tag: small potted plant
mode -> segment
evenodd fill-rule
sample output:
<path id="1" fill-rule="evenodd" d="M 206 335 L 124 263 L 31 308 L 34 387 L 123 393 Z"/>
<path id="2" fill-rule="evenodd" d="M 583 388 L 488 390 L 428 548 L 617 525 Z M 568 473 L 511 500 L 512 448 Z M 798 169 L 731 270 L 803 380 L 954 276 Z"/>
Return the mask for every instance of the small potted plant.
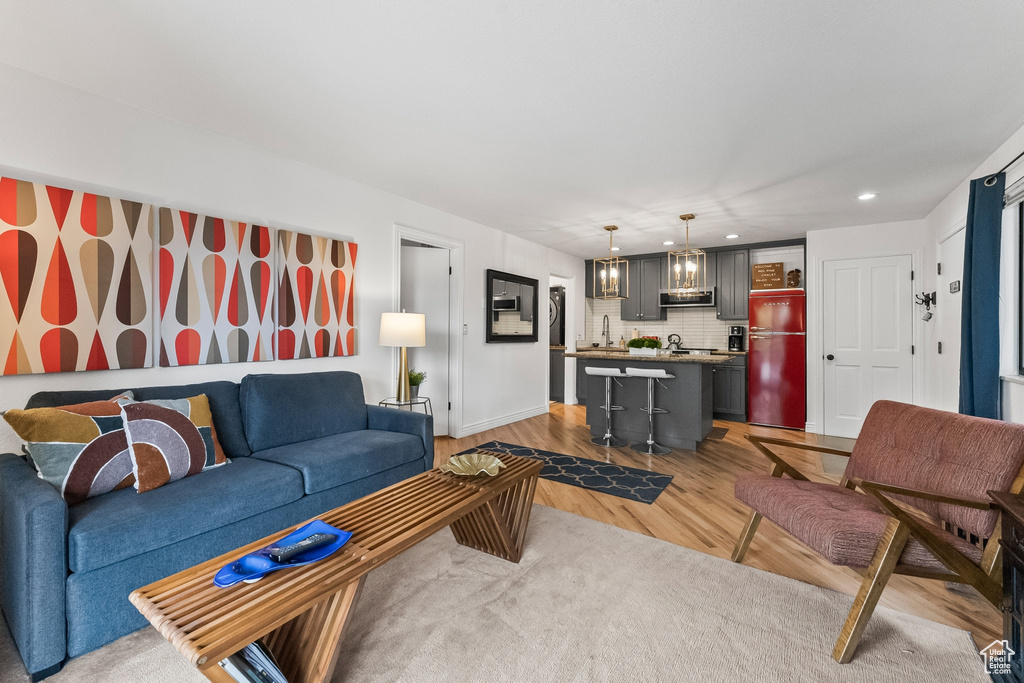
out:
<path id="1" fill-rule="evenodd" d="M 425 371 L 417 371 L 412 368 L 409 372 L 410 395 L 412 399 L 417 399 L 420 385 L 425 381 L 427 374 Z"/>
<path id="2" fill-rule="evenodd" d="M 663 346 L 659 339 L 653 338 L 642 337 L 640 338 L 632 339 L 627 342 L 627 346 L 629 349 L 629 355 L 655 356 L 658 354 L 658 350 Z"/>

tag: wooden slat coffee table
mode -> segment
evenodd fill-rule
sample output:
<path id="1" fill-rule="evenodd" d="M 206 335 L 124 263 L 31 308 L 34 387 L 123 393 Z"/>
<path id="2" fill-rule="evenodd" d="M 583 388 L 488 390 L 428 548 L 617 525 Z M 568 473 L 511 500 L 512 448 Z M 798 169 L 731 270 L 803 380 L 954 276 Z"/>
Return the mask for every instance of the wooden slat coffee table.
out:
<path id="1" fill-rule="evenodd" d="M 543 464 L 539 461 L 496 453 L 507 466 L 497 476 L 459 477 L 433 469 L 319 516 L 326 523 L 354 533 L 350 541 L 332 556 L 307 566 L 273 572 L 254 584 L 241 583 L 225 589 L 215 587 L 212 579 L 220 568 L 296 529 L 300 524 L 132 592 L 130 600 L 152 625 L 210 680 L 230 683 L 232 679 L 217 663 L 262 636 L 274 653 L 290 683 L 309 683 L 329 680 L 337 662 L 343 635 L 366 573 L 448 525 L 459 543 L 517 563 L 520 559 L 538 476 Z"/>

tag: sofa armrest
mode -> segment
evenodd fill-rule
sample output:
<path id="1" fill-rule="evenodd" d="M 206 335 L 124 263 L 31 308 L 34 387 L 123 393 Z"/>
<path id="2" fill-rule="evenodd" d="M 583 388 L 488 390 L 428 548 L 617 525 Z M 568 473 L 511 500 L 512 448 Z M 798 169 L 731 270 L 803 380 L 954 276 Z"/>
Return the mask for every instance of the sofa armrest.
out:
<path id="1" fill-rule="evenodd" d="M 65 501 L 56 489 L 38 477 L 34 468 L 21 457 L 3 453 L 0 457 L 0 604 L 25 665 L 30 673 L 36 673 L 62 663 L 66 655 L 66 636 L 65 589 L 68 573 L 67 554 L 68 509 Z"/>
<path id="2" fill-rule="evenodd" d="M 433 417 L 418 413 L 391 408 L 367 405 L 368 429 L 397 432 L 419 436 L 423 441 L 425 454 L 424 459 L 424 470 L 433 469 L 434 457 L 433 430 Z"/>

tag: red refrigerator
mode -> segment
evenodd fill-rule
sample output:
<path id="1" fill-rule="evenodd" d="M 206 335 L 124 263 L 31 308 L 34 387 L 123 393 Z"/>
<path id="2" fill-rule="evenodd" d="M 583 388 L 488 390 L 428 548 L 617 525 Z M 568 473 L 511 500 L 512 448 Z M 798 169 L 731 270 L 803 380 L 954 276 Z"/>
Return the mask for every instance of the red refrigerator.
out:
<path id="1" fill-rule="evenodd" d="M 749 298 L 748 401 L 748 421 L 753 424 L 804 429 L 806 422 L 805 394 L 806 390 L 805 292 L 793 289 L 751 292 Z"/>

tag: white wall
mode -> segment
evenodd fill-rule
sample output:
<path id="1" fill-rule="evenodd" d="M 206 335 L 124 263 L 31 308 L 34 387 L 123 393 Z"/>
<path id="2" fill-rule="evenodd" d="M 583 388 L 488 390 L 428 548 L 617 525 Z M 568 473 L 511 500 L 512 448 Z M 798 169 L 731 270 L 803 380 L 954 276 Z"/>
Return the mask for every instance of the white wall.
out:
<path id="1" fill-rule="evenodd" d="M 823 274 L 825 261 L 911 254 L 915 278 L 914 291 L 924 291 L 919 278 L 924 263 L 925 241 L 924 220 L 909 221 L 813 231 L 807 233 L 807 270 L 806 277 L 807 311 L 807 431 L 823 434 L 823 409 L 824 403 L 822 334 L 823 330 Z M 915 402 L 920 402 L 924 394 L 924 369 L 923 354 L 916 353 L 914 357 L 914 388 Z M 914 346 L 919 348 L 922 331 L 920 316 L 914 315 Z"/>
<path id="2" fill-rule="evenodd" d="M 238 380 L 247 373 L 349 370 L 362 374 L 367 400 L 373 403 L 392 392 L 392 350 L 376 345 L 380 313 L 393 307 L 395 224 L 399 224 L 464 242 L 463 318 L 470 328 L 464 343 L 462 431 L 468 433 L 547 410 L 546 340 L 533 344 L 484 344 L 485 304 L 484 269 L 492 268 L 532 277 L 546 283 L 550 271 L 575 277 L 582 284 L 585 270 L 582 260 L 294 161 L 4 65 L 0 64 L 0 174 L 226 217 L 352 239 L 359 244 L 356 278 L 357 353 L 354 357 L 188 367 L 0 377 L 0 409 L 22 406 L 35 391 L 71 388 L 108 388 L 181 383 L 218 379 Z M 17 448 L 17 439 L 5 423 L 0 429 L 0 452 Z M 583 286 L 579 286 L 570 305 L 583 323 Z"/>
<path id="3" fill-rule="evenodd" d="M 807 236 L 808 264 L 808 430 L 821 433 L 822 394 L 821 333 L 821 287 L 822 263 L 826 260 L 912 253 L 914 257 L 915 283 L 913 289 L 915 293 L 936 291 L 937 282 L 936 266 L 939 243 L 966 221 L 970 180 L 995 172 L 1024 150 L 1024 127 L 1017 131 L 947 196 L 923 220 L 809 232 Z M 1001 261 L 1001 304 L 1008 323 L 1001 332 L 1001 364 L 1004 373 L 1012 371 L 1016 350 L 1017 226 L 1009 215 L 1004 220 L 1003 257 Z M 921 321 L 919 315 L 914 316 L 914 342 L 917 352 L 915 356 L 915 403 L 935 406 L 939 367 L 934 325 Z M 1004 381 L 1002 388 L 1004 418 L 1016 422 L 1024 422 L 1024 380 L 1012 378 L 1018 381 Z M 1024 176 L 1024 163 L 1019 162 L 1007 172 L 1007 187 Z"/>
<path id="4" fill-rule="evenodd" d="M 935 290 L 938 243 L 965 222 L 970 190 L 970 180 L 996 172 L 1024 150 L 1024 127 L 1016 132 L 930 212 L 924 220 L 926 231 L 926 243 L 925 260 L 928 265 L 926 269 L 925 290 Z M 1001 260 L 1001 294 L 1002 304 L 1001 317 L 1008 322 L 1001 334 L 1001 364 L 1003 372 L 1015 374 L 1012 361 L 1016 356 L 1016 297 L 1017 277 L 1016 224 L 1004 220 L 1003 254 Z M 1002 388 L 1004 419 L 1024 423 L 1024 383 L 1004 380 Z M 1024 163 L 1019 162 L 1007 171 L 1006 187 L 1024 177 Z M 926 343 L 924 359 L 927 368 L 934 367 L 937 357 L 937 346 L 933 343 Z M 934 375 L 929 373 L 924 404 L 931 405 L 934 400 Z"/>

